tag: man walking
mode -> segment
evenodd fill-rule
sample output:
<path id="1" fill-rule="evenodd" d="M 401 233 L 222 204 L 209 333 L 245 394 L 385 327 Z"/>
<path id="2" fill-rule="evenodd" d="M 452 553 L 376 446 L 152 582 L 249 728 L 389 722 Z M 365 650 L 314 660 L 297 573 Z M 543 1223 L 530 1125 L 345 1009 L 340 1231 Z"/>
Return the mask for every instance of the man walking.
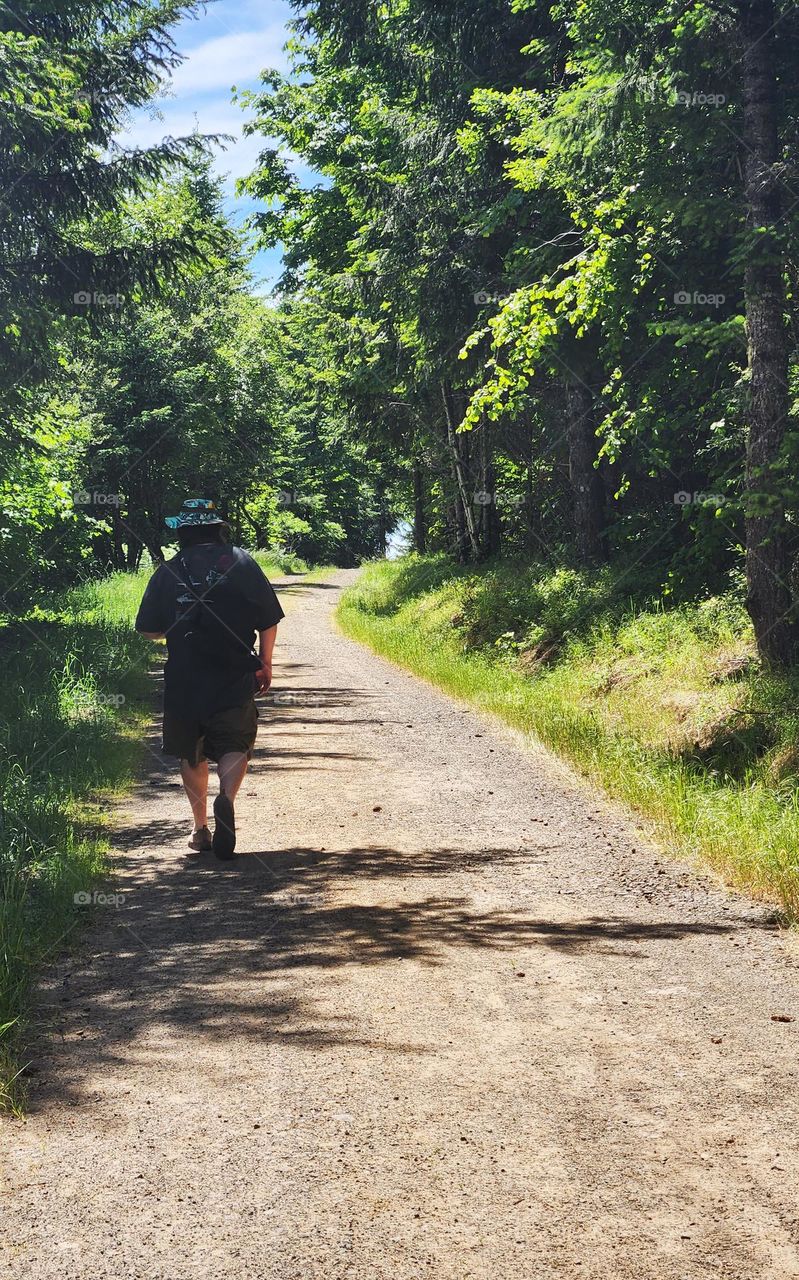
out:
<path id="1" fill-rule="evenodd" d="M 284 615 L 274 591 L 259 565 L 245 550 L 227 544 L 228 529 L 211 500 L 200 498 L 185 501 L 179 515 L 167 518 L 166 524 L 177 531 L 179 553 L 158 567 L 148 583 L 135 624 L 137 631 L 151 639 L 166 639 L 168 653 L 164 681 L 163 753 L 180 758 L 182 780 L 194 816 L 189 848 L 195 855 L 211 849 L 220 860 L 234 857 L 236 840 L 234 801 L 244 777 L 257 732 L 256 692 L 269 689 L 272 678 L 272 658 L 278 623 Z M 208 759 L 217 762 L 220 788 L 214 803 L 215 830 L 211 837 L 207 821 Z M 258 635 L 258 655 L 252 648 Z"/>

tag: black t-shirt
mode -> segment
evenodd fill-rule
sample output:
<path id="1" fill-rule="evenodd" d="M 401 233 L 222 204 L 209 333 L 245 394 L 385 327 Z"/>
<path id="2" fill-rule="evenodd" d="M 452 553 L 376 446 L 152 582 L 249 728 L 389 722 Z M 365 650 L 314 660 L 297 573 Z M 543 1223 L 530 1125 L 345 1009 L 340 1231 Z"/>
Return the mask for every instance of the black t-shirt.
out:
<path id="1" fill-rule="evenodd" d="M 136 621 L 136 630 L 165 633 L 169 657 L 165 669 L 165 707 L 181 714 L 201 718 L 230 707 L 247 703 L 257 689 L 254 673 L 259 664 L 251 654 L 257 633 L 276 625 L 284 615 L 273 588 L 255 560 L 243 549 L 214 543 L 193 545 L 158 567 L 147 585 Z"/>

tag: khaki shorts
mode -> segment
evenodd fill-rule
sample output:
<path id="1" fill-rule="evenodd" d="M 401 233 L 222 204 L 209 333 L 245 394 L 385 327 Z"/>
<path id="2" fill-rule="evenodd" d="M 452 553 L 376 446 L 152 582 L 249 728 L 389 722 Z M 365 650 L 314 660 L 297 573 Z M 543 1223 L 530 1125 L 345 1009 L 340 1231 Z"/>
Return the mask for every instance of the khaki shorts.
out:
<path id="1" fill-rule="evenodd" d="M 254 699 L 244 704 L 216 712 L 203 721 L 187 718 L 168 710 L 164 711 L 163 728 L 163 752 L 167 755 L 177 757 L 194 766 L 206 759 L 218 762 L 221 756 L 230 753 L 245 753 L 250 757 L 257 733 L 258 715 Z"/>

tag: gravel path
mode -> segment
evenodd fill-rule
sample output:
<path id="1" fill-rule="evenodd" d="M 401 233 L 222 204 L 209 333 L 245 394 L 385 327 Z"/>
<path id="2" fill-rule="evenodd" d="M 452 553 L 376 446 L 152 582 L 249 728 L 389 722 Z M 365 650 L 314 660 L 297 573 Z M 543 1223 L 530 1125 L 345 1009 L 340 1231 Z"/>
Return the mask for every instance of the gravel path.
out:
<path id="1" fill-rule="evenodd" d="M 56 967 L 41 992 L 49 1029 L 36 1049 L 28 1120 L 5 1120 L 1 1261 L 12 1280 L 261 1280 L 448 1280 L 589 1277 L 605 1280 L 780 1280 L 799 1276 L 797 1073 L 799 971 L 794 953 L 762 909 L 671 861 L 542 750 L 524 750 L 508 732 L 334 633 L 330 615 L 347 572 L 326 581 L 283 588 L 293 606 L 280 634 L 275 707 L 264 714 L 256 759 L 239 807 L 241 857 L 232 865 L 186 863 L 184 801 L 157 755 L 121 820 L 117 905 L 99 906 L 82 952 Z"/>

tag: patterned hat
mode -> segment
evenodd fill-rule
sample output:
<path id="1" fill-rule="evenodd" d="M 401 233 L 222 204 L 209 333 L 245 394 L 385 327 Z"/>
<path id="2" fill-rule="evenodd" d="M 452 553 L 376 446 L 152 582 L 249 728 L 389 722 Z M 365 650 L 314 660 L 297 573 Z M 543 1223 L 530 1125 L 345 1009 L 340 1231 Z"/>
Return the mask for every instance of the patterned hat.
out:
<path id="1" fill-rule="evenodd" d="M 185 501 L 178 515 L 165 518 L 165 523 L 169 528 L 176 529 L 185 527 L 223 524 L 225 522 L 216 509 L 215 501 L 205 498 L 192 498 Z"/>

